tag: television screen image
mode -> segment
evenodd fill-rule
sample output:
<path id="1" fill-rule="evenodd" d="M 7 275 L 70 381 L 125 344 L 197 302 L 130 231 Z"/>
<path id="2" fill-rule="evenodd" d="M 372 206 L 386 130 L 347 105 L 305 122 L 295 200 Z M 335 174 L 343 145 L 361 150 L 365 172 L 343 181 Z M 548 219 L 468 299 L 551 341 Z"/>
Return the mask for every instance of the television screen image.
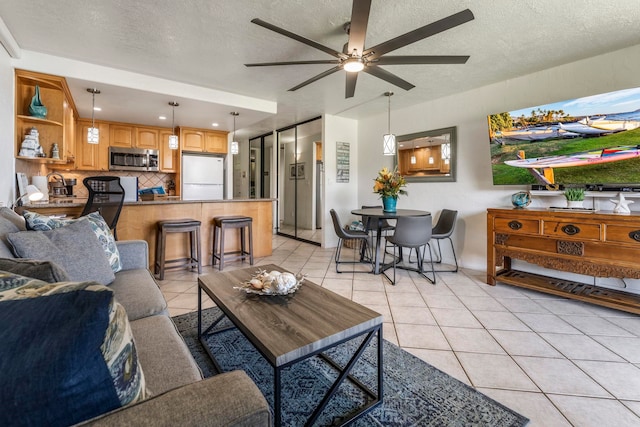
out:
<path id="1" fill-rule="evenodd" d="M 640 186 L 640 88 L 633 88 L 490 115 L 487 119 L 490 139 L 492 172 L 494 185 L 546 185 L 550 184 L 573 185 Z"/>

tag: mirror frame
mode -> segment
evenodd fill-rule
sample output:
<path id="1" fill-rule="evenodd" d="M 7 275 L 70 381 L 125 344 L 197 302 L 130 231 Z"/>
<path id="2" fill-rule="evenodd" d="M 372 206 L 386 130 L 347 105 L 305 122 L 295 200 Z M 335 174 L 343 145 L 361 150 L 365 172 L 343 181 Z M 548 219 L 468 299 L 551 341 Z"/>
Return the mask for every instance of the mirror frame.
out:
<path id="1" fill-rule="evenodd" d="M 420 176 L 404 175 L 407 182 L 456 182 L 457 144 L 457 129 L 454 125 L 453 127 L 448 127 L 398 136 L 396 139 L 396 146 L 395 165 L 400 171 L 400 158 L 399 154 L 400 143 L 422 138 L 433 136 L 437 136 L 449 133 L 450 152 L 451 156 L 450 161 L 450 170 L 449 174 L 442 174 L 430 176 Z"/>

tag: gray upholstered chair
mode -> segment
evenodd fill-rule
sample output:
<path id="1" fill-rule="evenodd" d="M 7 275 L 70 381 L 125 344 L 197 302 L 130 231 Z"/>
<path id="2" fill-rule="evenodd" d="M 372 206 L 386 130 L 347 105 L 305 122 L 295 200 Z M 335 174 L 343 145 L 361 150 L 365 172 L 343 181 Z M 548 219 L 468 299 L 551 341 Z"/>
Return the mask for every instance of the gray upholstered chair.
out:
<path id="1" fill-rule="evenodd" d="M 440 245 L 440 240 L 448 239 L 450 243 L 453 255 L 455 265 L 455 269 L 449 270 L 438 270 L 438 272 L 458 272 L 458 265 L 455 251 L 451 236 L 454 230 L 458 212 L 454 210 L 443 209 L 436 224 L 432 230 L 432 239 L 436 241 L 438 250 L 438 258 L 434 261 L 437 263 L 442 263 L 442 255 Z"/>
<path id="2" fill-rule="evenodd" d="M 336 272 L 340 273 L 347 272 L 357 273 L 364 272 L 368 273 L 372 271 L 373 266 L 371 270 L 362 270 L 340 271 L 338 266 L 341 264 L 358 264 L 362 262 L 363 257 L 357 253 L 358 247 L 361 245 L 354 245 L 354 259 L 349 261 L 344 261 L 340 260 L 341 251 L 344 241 L 348 239 L 352 239 L 359 240 L 364 247 L 363 254 L 368 244 L 368 233 L 364 231 L 348 230 L 344 229 L 337 214 L 333 208 L 330 211 L 335 232 L 338 238 L 338 243 L 335 254 L 334 259 L 336 266 Z"/>
<path id="3" fill-rule="evenodd" d="M 432 236 L 432 218 L 430 214 L 425 216 L 403 217 L 398 217 L 394 234 L 386 238 L 385 251 L 383 260 L 383 264 L 385 264 L 388 243 L 392 245 L 399 250 L 399 257 L 393 256 L 393 280 L 385 272 L 384 274 L 390 280 L 393 285 L 396 281 L 396 265 L 402 253 L 402 248 L 408 248 L 417 252 L 417 268 L 405 267 L 401 267 L 404 269 L 417 272 L 431 283 L 435 284 L 436 280 L 429 242 Z M 425 251 L 428 246 L 430 255 L 429 260 L 431 268 L 431 278 L 426 275 L 423 268 Z"/>

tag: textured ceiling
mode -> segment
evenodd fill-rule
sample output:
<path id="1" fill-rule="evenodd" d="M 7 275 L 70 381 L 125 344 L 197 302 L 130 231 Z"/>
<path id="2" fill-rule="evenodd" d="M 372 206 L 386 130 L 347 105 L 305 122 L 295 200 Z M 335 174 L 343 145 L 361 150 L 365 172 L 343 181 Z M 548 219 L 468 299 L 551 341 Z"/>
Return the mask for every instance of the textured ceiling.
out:
<path id="1" fill-rule="evenodd" d="M 475 20 L 395 51 L 393 55 L 471 55 L 466 65 L 408 65 L 383 67 L 417 86 L 408 92 L 366 74 L 359 75 L 355 96 L 345 101 L 345 72 L 341 71 L 294 92 L 288 92 L 289 88 L 332 67 L 328 65 L 311 65 L 259 68 L 246 68 L 243 63 L 320 59 L 332 59 L 329 55 L 251 23 L 251 19 L 259 18 L 340 51 L 347 38 L 342 28 L 351 13 L 351 0 L 215 0 L 92 0 L 76 1 L 25 0 L 0 2 L 0 16 L 22 50 L 53 55 L 198 86 L 278 102 L 278 114 L 273 117 L 263 112 L 241 111 L 239 125 L 245 134 L 251 136 L 325 113 L 357 118 L 385 112 L 387 105 L 383 92 L 393 90 L 393 108 L 404 107 L 640 43 L 640 10 L 637 0 L 606 2 L 599 0 L 457 0 L 437 1 L 413 0 L 373 1 L 365 46 L 372 46 L 467 8 L 475 14 Z M 102 109 L 101 118 L 141 120 L 144 111 L 148 124 L 157 119 L 156 110 L 171 113 L 166 107 L 167 97 L 131 90 L 129 101 L 126 89 L 104 88 L 99 100 L 110 107 Z M 207 128 L 214 119 L 230 129 L 229 113 L 234 108 L 194 101 L 192 107 L 187 96 L 175 114 L 184 123 Z M 70 81 L 81 116 L 87 117 L 91 100 L 84 90 L 91 85 L 91 74 L 83 78 Z"/>

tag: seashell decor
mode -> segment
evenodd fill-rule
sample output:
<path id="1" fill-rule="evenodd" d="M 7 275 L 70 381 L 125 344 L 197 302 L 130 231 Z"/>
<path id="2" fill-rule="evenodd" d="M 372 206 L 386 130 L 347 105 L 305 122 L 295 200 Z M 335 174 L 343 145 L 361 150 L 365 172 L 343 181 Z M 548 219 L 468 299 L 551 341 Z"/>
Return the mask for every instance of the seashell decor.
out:
<path id="1" fill-rule="evenodd" d="M 249 281 L 241 283 L 242 286 L 234 287 L 234 289 L 242 290 L 248 293 L 263 295 L 286 295 L 294 293 L 301 285 L 305 276 L 296 276 L 288 272 L 280 272 L 275 270 L 270 272 L 263 270 L 259 270 Z"/>

